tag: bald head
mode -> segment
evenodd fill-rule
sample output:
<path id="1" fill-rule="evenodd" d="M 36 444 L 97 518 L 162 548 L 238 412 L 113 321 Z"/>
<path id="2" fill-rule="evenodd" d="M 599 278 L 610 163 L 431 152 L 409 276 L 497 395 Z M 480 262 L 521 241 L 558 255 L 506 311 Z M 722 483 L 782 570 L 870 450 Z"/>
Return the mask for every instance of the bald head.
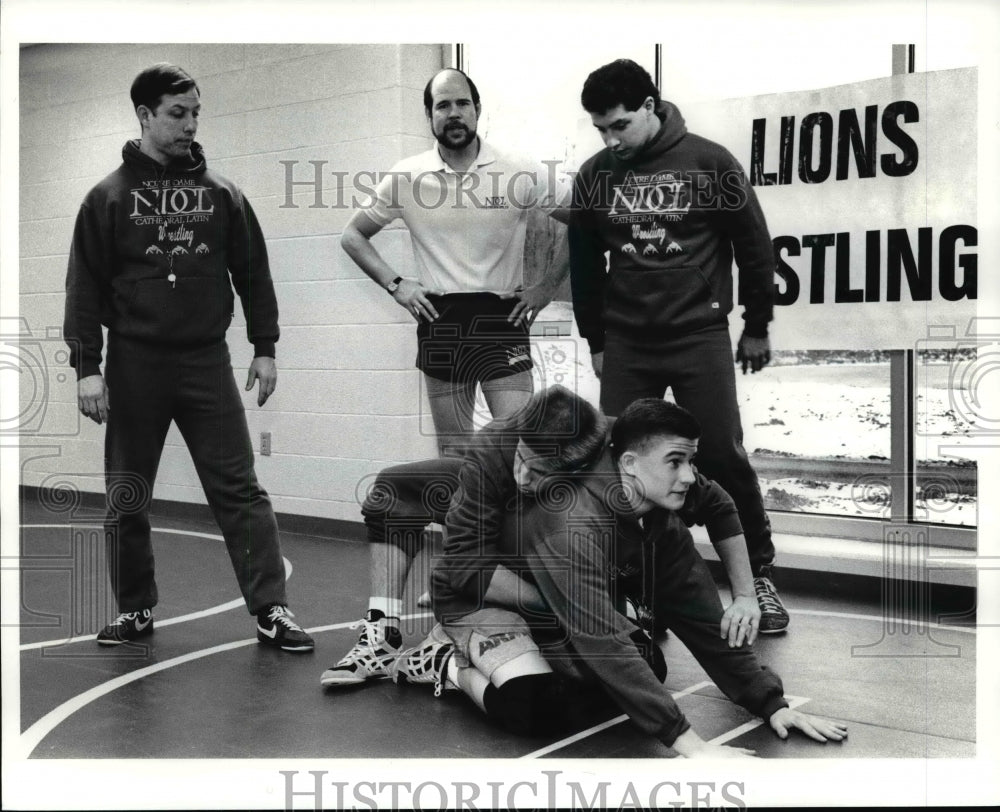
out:
<path id="1" fill-rule="evenodd" d="M 479 92 L 473 81 L 463 71 L 453 68 L 446 68 L 433 75 L 425 87 L 423 98 L 426 114 L 430 116 L 435 93 L 440 93 L 442 86 L 449 86 L 453 89 L 463 88 L 475 107 L 479 108 L 480 102 Z"/>
<path id="2" fill-rule="evenodd" d="M 425 90 L 425 112 L 433 134 L 441 147 L 448 152 L 454 154 L 470 149 L 476 149 L 478 117 L 480 112 L 479 95 L 474 83 L 462 72 L 456 69 L 446 69 L 439 72 L 429 81 Z"/>

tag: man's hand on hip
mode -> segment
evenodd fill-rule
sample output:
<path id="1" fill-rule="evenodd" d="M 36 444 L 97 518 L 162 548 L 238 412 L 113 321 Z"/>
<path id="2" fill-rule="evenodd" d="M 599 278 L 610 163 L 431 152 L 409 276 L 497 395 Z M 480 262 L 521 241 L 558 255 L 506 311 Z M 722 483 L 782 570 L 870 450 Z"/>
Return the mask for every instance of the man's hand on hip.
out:
<path id="1" fill-rule="evenodd" d="M 430 322 L 435 320 L 440 316 L 427 297 L 427 294 L 440 295 L 440 291 L 433 290 L 425 288 L 420 282 L 406 279 L 402 279 L 399 283 L 398 288 L 391 295 L 398 304 L 409 312 L 418 323 L 422 318 Z"/>
<path id="2" fill-rule="evenodd" d="M 247 381 L 245 389 L 249 392 L 253 387 L 255 379 L 260 381 L 257 401 L 259 406 L 263 405 L 275 390 L 277 382 L 277 372 L 275 359 L 265 356 L 257 356 L 252 361 L 249 368 Z"/>
<path id="3" fill-rule="evenodd" d="M 108 389 L 102 375 L 98 374 L 78 379 L 78 405 L 81 412 L 96 423 L 101 424 L 107 421 L 110 408 L 110 401 Z"/>
<path id="4" fill-rule="evenodd" d="M 519 289 L 511 293 L 500 295 L 501 299 L 518 299 L 507 320 L 518 327 L 524 325 L 530 327 L 540 312 L 552 301 L 554 294 L 553 289 L 540 283 L 523 289 Z"/>

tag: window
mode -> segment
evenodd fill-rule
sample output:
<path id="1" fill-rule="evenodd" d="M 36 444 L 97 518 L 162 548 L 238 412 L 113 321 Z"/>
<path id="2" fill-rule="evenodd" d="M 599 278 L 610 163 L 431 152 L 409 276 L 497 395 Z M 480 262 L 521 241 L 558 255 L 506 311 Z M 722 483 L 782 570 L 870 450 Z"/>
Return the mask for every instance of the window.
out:
<path id="1" fill-rule="evenodd" d="M 736 376 L 746 448 L 759 478 L 767 510 L 794 511 L 872 518 L 888 517 L 890 498 L 888 483 L 891 443 L 889 358 L 886 352 L 775 351 L 771 366 L 761 373 Z"/>
<path id="2" fill-rule="evenodd" d="M 737 376 L 746 447 L 758 472 L 766 507 L 775 514 L 813 516 L 808 532 L 823 532 L 825 516 L 974 528 L 977 523 L 977 466 L 961 451 L 974 427 L 961 409 L 970 384 L 954 377 L 974 356 L 974 349 L 956 349 L 954 340 L 949 347 L 921 346 L 916 350 L 802 350 L 776 345 L 773 363 L 764 374 Z M 566 41 L 509 60 L 509 46 L 475 43 L 464 50 L 463 64 L 479 86 L 483 100 L 482 132 L 488 139 L 536 158 L 562 161 L 570 171 L 602 145 L 579 103 L 579 90 L 590 69 L 625 55 L 644 65 L 681 109 L 728 98 L 823 88 L 887 76 L 898 53 L 879 43 L 868 43 L 845 63 L 838 39 L 784 42 L 781 48 L 769 48 L 758 42 L 717 43 L 708 50 L 702 37 L 680 37 L 664 45 L 631 53 Z M 583 343 L 569 362 L 558 343 L 538 341 L 534 351 L 568 383 L 579 383 L 589 398 L 597 394 Z M 920 57 L 919 70 L 942 70 L 965 66 L 977 60 L 966 50 L 943 43 Z M 955 536 L 958 546 L 975 546 L 974 534 Z M 738 305 L 730 321 L 734 339 L 740 326 Z M 556 304 L 560 319 L 568 320 L 567 307 Z M 882 530 L 875 526 L 869 537 L 881 539 Z"/>
<path id="3" fill-rule="evenodd" d="M 608 46 L 578 47 L 567 37 L 563 43 L 545 43 L 544 47 L 533 48 L 526 45 L 518 49 L 513 59 L 511 44 L 505 41 L 478 42 L 463 48 L 463 67 L 478 86 L 482 102 L 480 134 L 500 147 L 540 161 L 555 160 L 563 162 L 565 170 L 576 169 L 580 163 L 602 147 L 602 142 L 580 102 L 580 95 L 584 81 L 591 71 L 618 58 L 630 58 L 642 65 L 655 77 L 656 53 L 652 45 L 622 49 Z"/>
<path id="4" fill-rule="evenodd" d="M 977 462 L 964 456 L 963 449 L 973 444 L 977 428 L 976 390 L 978 369 L 982 369 L 974 342 L 949 341 L 945 342 L 925 342 L 915 354 L 916 432 L 914 454 L 916 461 L 915 516 L 918 521 L 966 526 L 977 526 L 978 469 Z"/>

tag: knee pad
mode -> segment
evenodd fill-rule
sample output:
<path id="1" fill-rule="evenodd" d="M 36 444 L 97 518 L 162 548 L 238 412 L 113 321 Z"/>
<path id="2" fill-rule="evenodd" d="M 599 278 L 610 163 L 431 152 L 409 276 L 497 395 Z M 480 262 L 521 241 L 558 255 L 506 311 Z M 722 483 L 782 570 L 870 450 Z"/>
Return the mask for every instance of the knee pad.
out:
<path id="1" fill-rule="evenodd" d="M 491 684 L 484 695 L 484 703 L 487 715 L 494 723 L 513 733 L 521 735 L 545 735 L 563 716 L 556 700 L 560 694 L 559 686 L 560 678 L 554 672 L 544 674 L 534 674 L 510 679 L 499 688 Z"/>
<path id="2" fill-rule="evenodd" d="M 421 550 L 424 542 L 423 531 L 431 522 L 443 522 L 458 484 L 458 473 L 462 463 L 461 459 L 434 459 L 393 466 L 382 470 L 376 477 L 364 497 L 361 510 L 368 533 L 369 542 L 390 543 L 413 555 Z"/>
<path id="3" fill-rule="evenodd" d="M 367 531 L 367 538 L 370 543 L 384 543 L 396 546 L 412 558 L 423 549 L 425 537 L 424 531 L 431 518 L 418 515 L 420 511 L 414 511 L 405 499 L 401 498 L 399 491 L 391 479 L 384 471 L 377 478 L 365 497 L 361 509 Z"/>

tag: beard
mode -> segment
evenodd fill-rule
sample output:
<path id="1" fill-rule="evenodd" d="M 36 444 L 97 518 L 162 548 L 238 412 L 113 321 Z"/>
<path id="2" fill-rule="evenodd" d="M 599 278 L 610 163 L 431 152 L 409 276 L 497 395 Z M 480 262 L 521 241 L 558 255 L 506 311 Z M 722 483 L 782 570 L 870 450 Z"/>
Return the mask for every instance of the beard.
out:
<path id="1" fill-rule="evenodd" d="M 437 140 L 443 147 L 453 150 L 458 150 L 463 149 L 473 143 L 477 136 L 477 132 L 474 128 L 470 128 L 463 124 L 455 125 L 448 125 L 440 132 L 434 133 Z M 455 134 L 460 134 L 464 137 L 458 140 L 455 140 Z"/>

